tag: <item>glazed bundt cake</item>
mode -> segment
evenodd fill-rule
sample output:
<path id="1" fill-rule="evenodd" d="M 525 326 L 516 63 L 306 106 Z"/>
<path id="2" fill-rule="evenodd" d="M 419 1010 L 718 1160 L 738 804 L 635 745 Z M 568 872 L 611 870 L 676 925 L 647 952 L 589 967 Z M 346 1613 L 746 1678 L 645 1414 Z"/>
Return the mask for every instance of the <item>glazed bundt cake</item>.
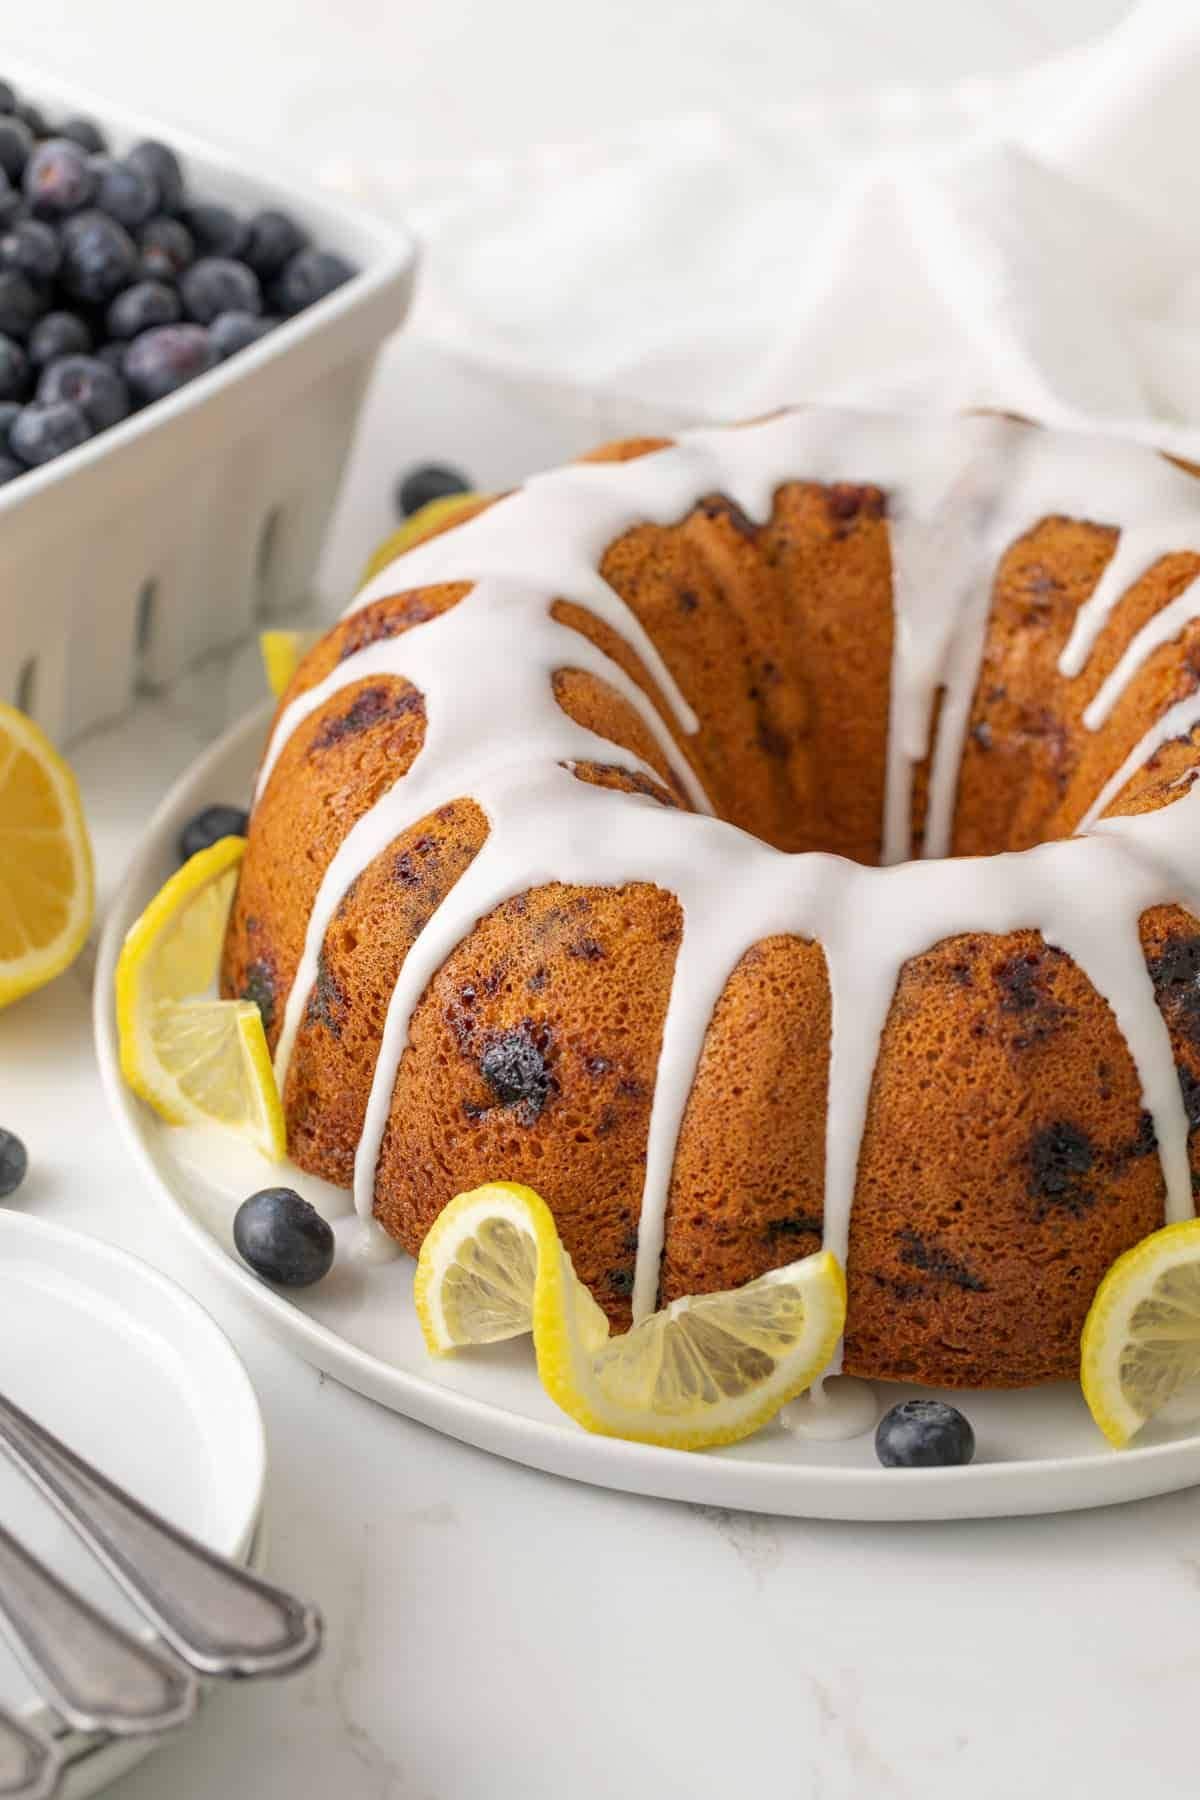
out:
<path id="1" fill-rule="evenodd" d="M 1098 1281 L 1118 1254 L 1164 1221 L 1192 1213 L 1200 1102 L 1200 825 L 1200 488 L 1190 472 L 1148 451 L 988 416 L 923 421 L 806 409 L 742 427 L 618 444 L 490 504 L 387 566 L 297 669 L 266 748 L 223 965 L 223 992 L 259 1002 L 274 1051 L 295 1162 L 355 1192 L 358 1209 L 412 1253 L 451 1196 L 493 1177 L 527 1181 L 547 1198 L 577 1269 L 618 1328 L 677 1296 L 736 1285 L 828 1243 L 848 1269 L 847 1372 L 945 1385 L 1023 1385 L 1077 1372 L 1079 1331 Z"/>

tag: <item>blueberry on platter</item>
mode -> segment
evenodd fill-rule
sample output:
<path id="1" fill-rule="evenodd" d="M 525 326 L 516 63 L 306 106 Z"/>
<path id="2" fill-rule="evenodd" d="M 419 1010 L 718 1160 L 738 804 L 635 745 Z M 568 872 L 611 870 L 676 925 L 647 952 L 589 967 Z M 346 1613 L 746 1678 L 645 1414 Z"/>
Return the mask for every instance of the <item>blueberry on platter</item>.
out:
<path id="1" fill-rule="evenodd" d="M 0 1127 L 0 1200 L 13 1194 L 22 1183 L 27 1173 L 28 1161 L 26 1149 L 20 1138 L 7 1129 Z"/>
<path id="2" fill-rule="evenodd" d="M 201 851 L 230 836 L 245 836 L 248 829 L 248 813 L 243 809 L 224 803 L 215 803 L 203 809 L 192 817 L 183 828 L 178 841 L 178 851 L 182 863 Z"/>
<path id="3" fill-rule="evenodd" d="M 242 1258 L 259 1276 L 277 1285 L 295 1287 L 311 1285 L 326 1276 L 334 1261 L 335 1241 L 332 1228 L 310 1203 L 289 1187 L 263 1189 L 242 1202 L 235 1214 L 233 1232 L 235 1247 Z"/>
<path id="4" fill-rule="evenodd" d="M 913 1399 L 894 1405 L 879 1422 L 875 1437 L 876 1455 L 885 1468 L 926 1468 L 964 1466 L 972 1461 L 975 1449 L 974 1433 L 969 1422 L 958 1409 L 946 1403 L 930 1399 Z"/>

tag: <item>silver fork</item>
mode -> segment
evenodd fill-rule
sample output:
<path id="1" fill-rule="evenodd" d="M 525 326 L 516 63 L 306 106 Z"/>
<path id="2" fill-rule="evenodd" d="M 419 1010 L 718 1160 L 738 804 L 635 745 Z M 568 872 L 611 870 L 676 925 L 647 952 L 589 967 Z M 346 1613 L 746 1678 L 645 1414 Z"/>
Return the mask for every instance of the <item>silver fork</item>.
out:
<path id="1" fill-rule="evenodd" d="M 188 1720 L 198 1703 L 198 1677 L 246 1677 L 284 1674 L 303 1667 L 321 1648 L 322 1624 L 318 1611 L 201 1545 L 118 1487 L 0 1393 L 0 1447 L 62 1515 L 152 1626 L 167 1649 L 134 1636 L 95 1610 L 0 1527 L 0 1618 L 33 1682 L 56 1712 L 74 1729 L 125 1737 L 162 1732 Z M 55 1792 L 62 1772 L 59 1751 L 42 1733 L 0 1712 L 0 1800 L 44 1800 Z"/>

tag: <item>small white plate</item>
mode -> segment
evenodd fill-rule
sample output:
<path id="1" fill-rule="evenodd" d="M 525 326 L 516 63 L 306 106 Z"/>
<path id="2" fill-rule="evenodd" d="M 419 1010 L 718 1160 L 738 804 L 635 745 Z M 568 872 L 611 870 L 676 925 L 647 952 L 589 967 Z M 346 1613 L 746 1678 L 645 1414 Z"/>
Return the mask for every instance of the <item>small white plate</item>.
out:
<path id="1" fill-rule="evenodd" d="M 257 1281 L 232 1249 L 231 1220 L 238 1201 L 254 1189 L 285 1178 L 331 1215 L 348 1208 L 348 1197 L 289 1168 L 282 1172 L 216 1135 L 167 1129 L 131 1095 L 120 1078 L 112 1000 L 113 974 L 124 932 L 176 865 L 175 843 L 181 826 L 201 805 L 248 795 L 270 712 L 265 706 L 228 733 L 177 784 L 153 818 L 106 924 L 97 967 L 94 1017 L 102 1075 L 113 1110 L 145 1172 L 200 1251 L 274 1335 L 324 1371 L 388 1407 L 473 1444 L 534 1467 L 612 1488 L 715 1505 L 799 1516 L 891 1520 L 999 1516 L 1080 1509 L 1165 1493 L 1200 1482 L 1200 1436 L 1192 1429 L 1163 1430 L 1155 1440 L 1118 1455 L 1105 1447 L 1073 1382 L 1032 1391 L 949 1395 L 970 1415 L 978 1441 L 977 1461 L 963 1470 L 888 1471 L 877 1466 L 870 1434 L 840 1443 L 801 1441 L 778 1422 L 743 1445 L 695 1456 L 588 1435 L 560 1414 L 540 1389 L 526 1342 L 436 1361 L 425 1353 L 412 1302 L 412 1264 L 406 1259 L 370 1267 L 346 1253 L 350 1220 L 334 1218 L 341 1252 L 329 1278 L 292 1298 Z M 888 1405 L 916 1390 L 880 1388 Z"/>
<path id="2" fill-rule="evenodd" d="M 248 1560 L 262 1503 L 266 1445 L 254 1390 L 234 1349 L 205 1311 L 175 1284 L 124 1252 L 15 1209 L 0 1208 L 0 1317 L 3 1321 L 0 1385 L 16 1402 L 145 1502 L 219 1552 Z M 126 1624 L 137 1628 L 138 1618 L 72 1534 L 11 1464 L 0 1457 L 0 1515 L 17 1536 L 73 1585 Z M 72 1770 L 66 1792 L 73 1797 L 93 1794 L 148 1753 L 152 1740 L 90 1750 Z M 37 1714 L 37 1695 L 6 1646 L 0 1642 L 0 1701 L 14 1711 Z"/>

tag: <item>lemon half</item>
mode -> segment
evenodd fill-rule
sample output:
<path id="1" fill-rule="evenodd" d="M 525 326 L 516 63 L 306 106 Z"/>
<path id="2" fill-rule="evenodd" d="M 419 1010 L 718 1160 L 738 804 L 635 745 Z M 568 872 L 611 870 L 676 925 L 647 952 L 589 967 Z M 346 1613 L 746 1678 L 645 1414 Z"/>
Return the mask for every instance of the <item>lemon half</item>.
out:
<path id="1" fill-rule="evenodd" d="M 84 943 L 92 921 L 94 900 L 92 856 L 75 775 L 39 728 L 19 710 L 0 703 L 0 1007 L 49 982 L 70 964 Z"/>
<path id="2" fill-rule="evenodd" d="M 573 1269 L 546 1204 L 532 1189 L 499 1181 L 458 1196 L 439 1215 L 422 1246 L 415 1283 L 416 1305 L 427 1345 L 436 1354 L 532 1332 L 540 1377 L 549 1396 L 588 1431 L 687 1450 L 737 1441 L 759 1429 L 787 1402 L 808 1388 L 829 1363 L 844 1325 L 847 1292 L 841 1266 L 830 1251 L 810 1256 L 731 1291 L 678 1300 L 622 1335 L 611 1338 L 607 1319 Z"/>
<path id="3" fill-rule="evenodd" d="M 225 929 L 245 848 L 245 839 L 231 836 L 196 854 L 170 878 L 127 934 L 117 967 L 116 997 L 122 1073 L 133 1089 L 171 1124 L 217 1123 L 244 1136 L 273 1161 L 286 1154 L 286 1129 L 260 1012 L 252 1001 L 209 998 L 216 976 Z"/>

